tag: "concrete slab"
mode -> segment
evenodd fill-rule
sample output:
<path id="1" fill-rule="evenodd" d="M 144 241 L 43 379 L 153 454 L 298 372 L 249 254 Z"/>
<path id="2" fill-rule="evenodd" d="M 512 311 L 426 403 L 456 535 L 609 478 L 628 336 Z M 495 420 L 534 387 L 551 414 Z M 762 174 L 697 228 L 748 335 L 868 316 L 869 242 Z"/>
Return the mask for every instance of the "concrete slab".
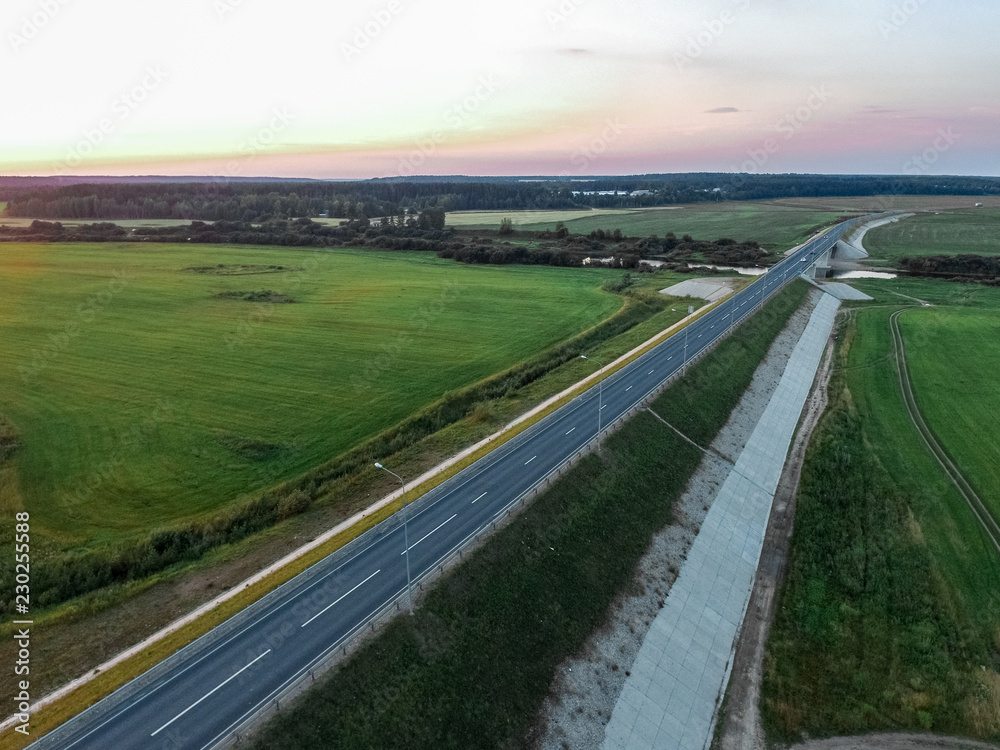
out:
<path id="1" fill-rule="evenodd" d="M 872 301 L 874 298 L 846 284 L 837 282 L 822 282 L 819 287 L 825 292 L 841 300 Z"/>
<path id="2" fill-rule="evenodd" d="M 744 618 L 758 564 L 773 497 L 798 419 L 809 393 L 841 302 L 828 294 L 818 304 L 759 423 L 718 494 L 678 576 L 645 639 L 606 728 L 603 750 L 690 750 L 709 747 L 717 710 L 727 682 L 737 633 Z"/>
<path id="3" fill-rule="evenodd" d="M 713 279 L 709 278 L 686 280 L 661 291 L 659 293 L 677 297 L 688 297 L 702 299 L 713 302 L 732 293 L 734 288 L 730 285 L 732 280 L 728 278 Z"/>

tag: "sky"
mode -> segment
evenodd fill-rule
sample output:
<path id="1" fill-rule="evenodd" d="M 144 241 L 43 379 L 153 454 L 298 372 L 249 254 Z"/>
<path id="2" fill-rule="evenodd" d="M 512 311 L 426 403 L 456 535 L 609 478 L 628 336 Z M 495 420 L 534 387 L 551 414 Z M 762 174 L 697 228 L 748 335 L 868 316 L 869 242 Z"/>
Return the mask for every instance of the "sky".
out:
<path id="1" fill-rule="evenodd" d="M 996 44 L 1000 5 L 996 0 L 507 0 L 368 0 L 347 3 L 312 0 L 5 0 L 0 24 L 4 103 L 0 113 L 0 175 L 184 175 L 360 178 L 423 174 L 567 176 L 688 172 L 1000 175 L 1000 56 Z"/>

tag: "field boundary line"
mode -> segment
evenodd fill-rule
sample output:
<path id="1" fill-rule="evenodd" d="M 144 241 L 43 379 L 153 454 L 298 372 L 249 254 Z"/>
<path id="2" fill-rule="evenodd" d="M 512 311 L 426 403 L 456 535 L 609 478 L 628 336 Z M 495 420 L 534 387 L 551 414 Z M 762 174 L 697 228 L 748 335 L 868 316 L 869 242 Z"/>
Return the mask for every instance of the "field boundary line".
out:
<path id="1" fill-rule="evenodd" d="M 735 295 L 735 291 L 720 300 L 707 304 L 627 352 L 612 362 L 514 419 L 495 433 L 440 463 L 411 482 L 406 492 L 396 490 L 213 599 L 79 677 L 41 698 L 31 706 L 33 736 L 39 738 L 114 692 L 153 667 L 210 632 L 230 618 L 402 509 L 404 500 L 410 505 L 466 468 L 512 440 L 595 385 L 600 378 L 614 374 Z M 59 704 L 88 686 L 94 691 L 69 707 Z M 8 734 L 0 739 L 0 749 L 24 746 Z M 0 731 L 10 728 L 17 720 L 11 715 L 0 723 Z M 148 652 L 153 646 L 159 646 L 153 653 Z"/>
<path id="2" fill-rule="evenodd" d="M 925 421 L 916 401 L 908 368 L 905 358 L 905 344 L 898 323 L 898 317 L 907 310 L 900 310 L 890 315 L 890 323 L 900 388 L 906 408 L 911 420 L 929 450 L 967 503 L 996 549 L 1000 553 L 1000 526 L 959 469 L 936 439 L 932 431 Z"/>

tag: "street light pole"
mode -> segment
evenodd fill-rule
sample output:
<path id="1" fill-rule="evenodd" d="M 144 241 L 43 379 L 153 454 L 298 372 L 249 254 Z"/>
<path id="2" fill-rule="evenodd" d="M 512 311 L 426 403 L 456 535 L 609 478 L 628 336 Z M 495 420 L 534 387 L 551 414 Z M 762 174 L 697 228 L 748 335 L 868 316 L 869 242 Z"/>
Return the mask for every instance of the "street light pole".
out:
<path id="1" fill-rule="evenodd" d="M 685 374 L 686 372 L 688 344 L 688 335 L 689 325 L 686 325 L 684 329 L 684 353 L 682 370 Z"/>
<path id="2" fill-rule="evenodd" d="M 410 566 L 408 536 L 408 524 L 405 482 L 399 475 L 386 468 L 380 463 L 376 462 L 375 466 L 393 476 L 400 482 L 402 491 L 403 515 L 405 556 L 407 579 L 407 585 L 410 615 L 414 614 L 411 571 Z"/>
<path id="3" fill-rule="evenodd" d="M 593 361 L 597 362 L 600 368 L 601 376 L 599 382 L 599 403 L 598 418 L 597 441 L 597 447 L 598 453 L 600 452 L 601 440 L 601 425 L 603 405 L 603 399 L 602 390 L 603 392 L 604 367 L 599 360 L 594 359 Z M 581 359 L 590 361 L 592 358 L 582 355 L 581 354 Z"/>

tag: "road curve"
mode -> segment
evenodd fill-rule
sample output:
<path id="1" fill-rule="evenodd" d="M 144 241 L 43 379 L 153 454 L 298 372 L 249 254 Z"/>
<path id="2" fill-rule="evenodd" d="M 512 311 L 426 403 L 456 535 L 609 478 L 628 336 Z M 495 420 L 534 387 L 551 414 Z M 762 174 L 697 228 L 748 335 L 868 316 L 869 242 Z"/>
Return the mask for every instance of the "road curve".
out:
<path id="1" fill-rule="evenodd" d="M 225 741 L 237 728 L 340 647 L 406 590 L 406 572 L 401 514 L 396 514 L 123 688 L 31 745 L 38 750 L 150 749 L 205 750 Z M 762 278 L 614 374 L 502 446 L 418 500 L 408 510 L 409 559 L 414 580 L 431 572 L 594 439 L 601 405 L 601 424 L 606 427 L 639 403 L 777 291 L 811 265 L 811 261 L 831 247 L 856 219 L 844 222 L 812 240 L 771 268 Z"/>

